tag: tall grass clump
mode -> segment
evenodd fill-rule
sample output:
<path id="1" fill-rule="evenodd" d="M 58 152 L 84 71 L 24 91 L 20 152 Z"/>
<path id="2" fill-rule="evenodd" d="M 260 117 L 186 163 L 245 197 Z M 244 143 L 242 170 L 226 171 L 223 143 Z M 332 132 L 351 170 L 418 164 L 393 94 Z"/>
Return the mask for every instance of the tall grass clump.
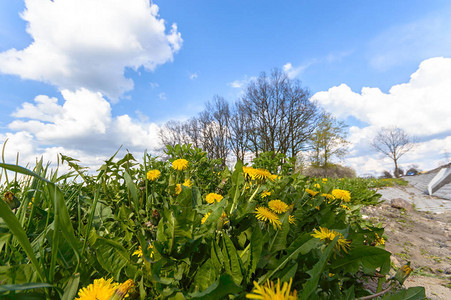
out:
<path id="1" fill-rule="evenodd" d="M 75 159 L 62 155 L 60 160 L 71 168 L 70 172 L 61 175 L 39 162 L 32 170 L 1 162 L 1 168 L 23 175 L 1 186 L 1 195 L 9 193 L 0 204 L 0 297 L 7 299 L 92 299 L 94 295 L 100 299 L 196 299 L 265 299 L 278 296 L 282 299 L 351 299 L 370 296 L 375 293 L 396 299 L 408 294 L 413 299 L 424 297 L 424 288 L 402 289 L 402 283 L 412 270 L 408 265 L 395 276 L 390 276 L 390 253 L 384 249 L 384 229 L 365 223 L 356 209 L 360 205 L 377 202 L 377 196 L 367 196 L 363 191 L 346 189 L 344 183 L 325 178 L 313 179 L 293 172 L 293 168 L 275 168 L 271 172 L 261 167 L 243 166 L 239 161 L 231 171 L 221 161 L 208 159 L 205 152 L 187 145 L 177 145 L 166 149 L 167 160 L 160 160 L 145 153 L 141 164 L 129 153 L 119 160 L 113 157 L 106 161 L 95 174 L 90 173 Z M 368 281 L 377 282 L 377 290 L 371 291 L 365 287 Z M 18 202 L 9 201 L 12 195 Z"/>

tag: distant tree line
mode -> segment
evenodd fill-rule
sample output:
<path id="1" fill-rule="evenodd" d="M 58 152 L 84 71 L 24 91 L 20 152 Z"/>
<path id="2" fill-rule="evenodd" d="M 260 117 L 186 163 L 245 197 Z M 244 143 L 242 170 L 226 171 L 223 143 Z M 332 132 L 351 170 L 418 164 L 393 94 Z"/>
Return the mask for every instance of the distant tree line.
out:
<path id="1" fill-rule="evenodd" d="M 310 94 L 308 90 L 302 87 L 300 81 L 290 79 L 285 73 L 278 69 L 274 69 L 269 75 L 263 72 L 258 78 L 248 84 L 242 97 L 231 106 L 223 97 L 215 96 L 212 101 L 207 103 L 205 108 L 202 112 L 186 121 L 169 121 L 160 129 L 160 137 L 164 145 L 189 144 L 207 151 L 209 158 L 220 158 L 225 165 L 227 159 L 232 155 L 238 160 L 244 161 L 246 153 L 251 153 L 255 158 L 264 152 L 281 153 L 288 158 L 296 158 L 300 151 L 310 150 L 312 161 L 318 165 L 327 165 L 332 156 L 342 156 L 346 145 L 345 136 L 345 125 L 320 109 L 316 102 L 310 101 Z"/>

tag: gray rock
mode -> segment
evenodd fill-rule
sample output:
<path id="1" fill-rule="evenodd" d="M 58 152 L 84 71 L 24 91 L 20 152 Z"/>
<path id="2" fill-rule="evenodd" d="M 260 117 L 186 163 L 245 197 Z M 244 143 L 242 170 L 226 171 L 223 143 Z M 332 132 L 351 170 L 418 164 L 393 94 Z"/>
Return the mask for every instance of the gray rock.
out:
<path id="1" fill-rule="evenodd" d="M 400 209 L 404 209 L 407 211 L 412 211 L 412 205 L 407 201 L 403 199 L 399 198 L 396 198 L 391 200 L 391 207 L 397 208 Z"/>
<path id="2" fill-rule="evenodd" d="M 391 261 L 396 268 L 400 268 L 401 266 L 401 265 L 397 258 L 393 255 L 392 254 L 390 258 L 391 260 Z"/>

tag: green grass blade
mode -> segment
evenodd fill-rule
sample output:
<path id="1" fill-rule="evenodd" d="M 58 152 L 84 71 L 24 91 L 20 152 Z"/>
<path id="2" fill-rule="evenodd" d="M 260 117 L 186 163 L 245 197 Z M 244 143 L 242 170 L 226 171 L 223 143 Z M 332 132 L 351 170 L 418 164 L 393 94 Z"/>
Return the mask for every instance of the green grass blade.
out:
<path id="1" fill-rule="evenodd" d="M 139 217 L 139 203 L 137 189 L 131 177 L 126 170 L 124 173 L 124 178 L 126 182 L 127 187 L 132 197 L 133 203 L 134 203 L 135 211 Z"/>
<path id="2" fill-rule="evenodd" d="M 386 295 L 381 299 L 386 300 L 418 300 L 425 299 L 426 295 L 425 294 L 425 288 L 423 287 L 411 287 L 407 289 L 399 291 L 397 293 L 389 295 Z"/>
<path id="3" fill-rule="evenodd" d="M 64 293 L 61 299 L 62 300 L 73 300 L 75 297 L 77 293 L 80 280 L 80 273 L 76 273 L 70 278 L 64 290 Z"/>
<path id="4" fill-rule="evenodd" d="M 23 167 L 11 164 L 1 163 L 0 162 L 0 167 L 11 171 L 20 173 L 26 175 L 33 176 L 40 179 L 41 180 L 51 184 L 53 184 L 52 182 L 44 178 L 32 171 Z"/>
<path id="5" fill-rule="evenodd" d="M 46 278 L 44 272 L 40 266 L 33 251 L 29 240 L 24 230 L 20 225 L 18 220 L 9 207 L 4 201 L 0 201 L 0 216 L 3 220 L 26 253 L 31 262 L 35 269 L 41 281 L 46 281 Z"/>
<path id="6" fill-rule="evenodd" d="M 2 293 L 12 291 L 20 291 L 33 289 L 37 289 L 44 288 L 53 287 L 53 286 L 47 283 L 28 283 L 24 284 L 20 284 L 4 285 L 0 285 L 0 293 Z"/>
<path id="7" fill-rule="evenodd" d="M 9 164 L 0 163 L 0 167 L 8 170 L 35 177 L 47 183 L 49 190 L 49 195 L 51 199 L 54 206 L 55 214 L 55 219 L 58 223 L 58 227 L 66 241 L 71 246 L 74 251 L 76 255 L 78 260 L 80 260 L 79 241 L 76 237 L 71 223 L 69 214 L 64 200 L 64 196 L 57 186 L 52 182 L 46 179 L 32 171 L 23 167 Z M 55 251 L 58 249 L 53 249 L 51 250 Z"/>

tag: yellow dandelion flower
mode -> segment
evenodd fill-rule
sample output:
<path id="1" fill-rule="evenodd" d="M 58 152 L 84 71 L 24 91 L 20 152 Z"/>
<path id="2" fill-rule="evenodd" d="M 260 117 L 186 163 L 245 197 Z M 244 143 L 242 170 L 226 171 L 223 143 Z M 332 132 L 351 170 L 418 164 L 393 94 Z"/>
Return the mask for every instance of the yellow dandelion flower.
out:
<path id="1" fill-rule="evenodd" d="M 350 247 L 350 245 L 351 241 L 345 239 L 343 235 L 340 233 L 336 231 L 328 229 L 324 227 L 320 227 L 319 226 L 320 230 L 314 229 L 315 233 L 310 235 L 321 240 L 327 241 L 330 242 L 334 240 L 337 235 L 339 237 L 337 243 L 335 247 L 338 250 L 342 250 L 347 253 L 347 251 Z"/>
<path id="2" fill-rule="evenodd" d="M 324 197 L 329 200 L 334 200 L 334 196 L 330 194 L 324 193 L 322 193 L 321 196 Z"/>
<path id="3" fill-rule="evenodd" d="M 332 195 L 333 195 L 335 199 L 339 199 L 345 202 L 350 202 L 351 198 L 351 195 L 349 191 L 339 189 L 335 189 L 332 191 Z"/>
<path id="4" fill-rule="evenodd" d="M 384 241 L 383 237 L 379 237 L 377 233 L 375 233 L 376 239 L 375 238 L 376 246 L 380 245 L 384 245 L 385 243 L 385 239 Z"/>
<path id="5" fill-rule="evenodd" d="M 188 168 L 188 161 L 184 159 L 177 159 L 172 162 L 172 168 L 178 171 L 182 171 Z"/>
<path id="6" fill-rule="evenodd" d="M 220 218 L 221 218 L 222 221 L 223 219 L 223 225 L 224 225 L 226 224 L 230 221 L 225 219 L 227 219 L 227 215 L 224 210 L 223 212 Z"/>
<path id="7" fill-rule="evenodd" d="M 343 204 L 342 203 L 341 207 L 347 210 L 349 210 L 351 209 L 347 206 Z"/>
<path id="8" fill-rule="evenodd" d="M 259 180 L 261 181 L 267 179 L 274 180 L 273 177 L 273 176 L 268 170 L 262 169 L 256 169 L 251 167 L 247 167 L 243 166 L 243 170 L 245 177 L 246 178 L 252 180 Z"/>
<path id="9" fill-rule="evenodd" d="M 408 264 L 402 266 L 396 273 L 394 277 L 400 284 L 403 284 L 404 282 L 411 273 L 413 271 L 411 267 L 410 266 L 410 262 L 406 263 Z"/>
<path id="10" fill-rule="evenodd" d="M 246 179 L 255 179 L 255 169 L 251 167 L 249 167 L 243 166 L 243 172 Z"/>
<path id="11" fill-rule="evenodd" d="M 326 178 L 322 178 L 322 182 L 325 183 L 326 183 L 328 179 Z"/>
<path id="12" fill-rule="evenodd" d="M 192 188 L 192 182 L 188 179 L 186 180 L 185 180 L 183 184 L 177 184 L 175 188 L 175 192 L 177 196 L 178 195 L 181 193 L 182 189 L 182 185 L 190 188 L 191 186 Z"/>
<path id="13" fill-rule="evenodd" d="M 149 170 L 147 173 L 147 179 L 150 181 L 154 181 L 160 177 L 161 176 L 161 172 L 159 170 L 153 169 L 155 170 Z"/>
<path id="14" fill-rule="evenodd" d="M 320 207 L 319 206 L 315 206 L 315 209 L 320 210 Z"/>
<path id="15" fill-rule="evenodd" d="M 208 218 L 211 214 L 211 212 L 207 213 L 206 213 L 201 220 L 201 224 L 204 224 L 207 220 Z"/>
<path id="16" fill-rule="evenodd" d="M 216 201 L 216 202 L 220 202 L 223 198 L 223 196 L 216 193 L 209 193 L 206 197 L 206 199 L 207 203 L 212 204 Z"/>
<path id="17" fill-rule="evenodd" d="M 314 196 L 312 197 L 316 196 L 319 192 L 311 190 L 311 189 L 306 188 L 305 191 L 306 192 L 312 196 Z"/>
<path id="18" fill-rule="evenodd" d="M 291 277 L 289 282 L 284 282 L 282 286 L 280 284 L 280 279 L 278 279 L 276 284 L 268 279 L 266 283 L 260 286 L 255 280 L 254 283 L 254 287 L 251 293 L 246 294 L 246 298 L 250 299 L 271 300 L 297 300 L 297 291 L 295 290 L 291 291 L 292 281 Z"/>
<path id="19" fill-rule="evenodd" d="M 93 283 L 82 289 L 78 291 L 78 297 L 74 300 L 109 300 L 113 295 L 115 291 L 119 284 L 118 283 L 114 283 L 112 278 L 106 280 L 102 278 L 100 279 L 95 279 Z"/>
<path id="20" fill-rule="evenodd" d="M 256 218 L 263 221 L 269 221 L 269 223 L 273 225 L 274 229 L 281 228 L 281 223 L 278 216 L 274 213 L 268 209 L 264 207 L 257 207 L 255 210 Z"/>
<path id="21" fill-rule="evenodd" d="M 31 200 L 28 204 L 28 205 L 30 208 L 33 204 L 35 199 L 33 196 Z"/>
<path id="22" fill-rule="evenodd" d="M 329 273 L 328 276 L 331 277 L 335 276 L 335 274 L 333 273 Z"/>
<path id="23" fill-rule="evenodd" d="M 271 192 L 269 191 L 265 191 L 261 193 L 261 198 L 264 198 L 271 195 Z"/>
<path id="24" fill-rule="evenodd" d="M 4 195 L 4 200 L 8 205 L 10 208 L 11 209 L 15 209 L 19 207 L 20 206 L 20 202 L 12 192 L 7 191 Z"/>
<path id="25" fill-rule="evenodd" d="M 125 298 L 123 297 L 128 297 L 128 293 L 134 289 L 135 285 L 134 281 L 132 279 L 128 279 L 127 281 L 123 283 L 116 289 L 112 298 L 112 300 L 119 300 Z"/>
<path id="26" fill-rule="evenodd" d="M 272 181 L 276 179 L 277 177 L 277 175 L 272 175 L 268 170 L 262 169 L 255 169 L 257 170 L 256 175 L 257 179 L 263 180 L 268 179 L 272 180 Z"/>
<path id="27" fill-rule="evenodd" d="M 182 184 L 177 184 L 175 188 L 175 193 L 176 195 L 180 194 L 182 190 L 181 185 Z"/>
<path id="28" fill-rule="evenodd" d="M 288 221 L 290 222 L 288 223 L 295 225 L 296 223 L 296 221 L 294 217 L 295 216 L 289 215 Z"/>
<path id="29" fill-rule="evenodd" d="M 269 200 L 268 206 L 271 210 L 279 214 L 281 213 L 285 213 L 288 209 L 288 205 L 284 202 L 280 200 L 271 200 L 270 202 Z"/>
<path id="30" fill-rule="evenodd" d="M 411 269 L 409 265 L 403 265 L 401 269 L 404 274 L 404 275 L 409 276 L 412 271 L 412 267 Z"/>
<path id="31" fill-rule="evenodd" d="M 314 187 L 318 189 L 322 188 L 321 187 L 320 184 L 315 184 Z"/>
<path id="32" fill-rule="evenodd" d="M 139 256 L 137 257 L 141 258 L 143 257 L 143 253 L 141 245 L 140 247 L 139 245 L 138 249 L 133 252 L 132 256 Z M 148 250 L 153 249 L 153 245 L 152 244 L 148 244 L 150 245 L 147 247 Z M 153 258 L 154 256 L 154 254 L 152 250 L 149 255 L 150 255 L 150 258 Z"/>

